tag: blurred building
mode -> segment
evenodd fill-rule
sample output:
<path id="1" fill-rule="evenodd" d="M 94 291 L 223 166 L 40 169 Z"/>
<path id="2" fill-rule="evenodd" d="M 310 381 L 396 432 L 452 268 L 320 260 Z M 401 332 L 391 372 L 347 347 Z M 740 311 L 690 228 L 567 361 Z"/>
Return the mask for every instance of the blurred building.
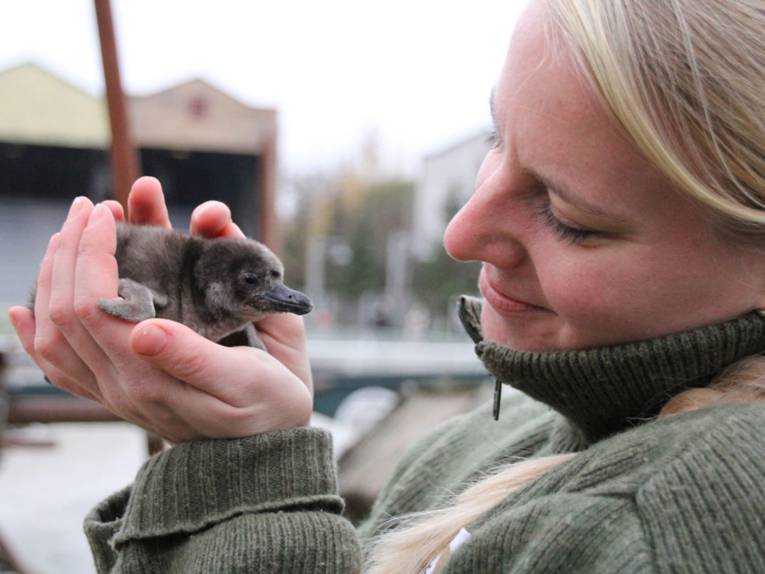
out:
<path id="1" fill-rule="evenodd" d="M 48 238 L 61 224 L 72 197 L 86 195 L 96 202 L 111 196 L 109 157 L 110 130 L 105 100 L 84 91 L 35 64 L 27 63 L 0 72 L 0 263 L 5 281 L 0 282 L 0 304 L 16 302 L 24 295 L 34 277 Z M 276 135 L 276 110 L 250 107 L 202 80 L 196 79 L 144 96 L 127 98 L 133 141 L 140 154 L 141 173 L 161 179 L 174 225 L 184 227 L 194 206 L 210 198 L 226 202 L 232 209 L 233 217 L 248 234 L 273 244 L 278 241 L 275 235 Z"/>
<path id="2" fill-rule="evenodd" d="M 427 257 L 434 247 L 438 247 L 448 220 L 456 208 L 464 203 L 473 192 L 475 179 L 481 164 L 491 146 L 488 129 L 454 143 L 448 147 L 428 155 L 423 159 L 423 172 L 415 193 L 413 221 L 414 243 L 421 257 Z"/>

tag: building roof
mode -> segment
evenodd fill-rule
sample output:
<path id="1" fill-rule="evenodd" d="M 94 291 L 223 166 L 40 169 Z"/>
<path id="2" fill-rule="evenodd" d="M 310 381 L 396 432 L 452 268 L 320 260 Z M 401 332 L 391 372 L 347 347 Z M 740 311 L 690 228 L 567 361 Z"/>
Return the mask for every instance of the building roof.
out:
<path id="1" fill-rule="evenodd" d="M 229 153 L 258 154 L 276 131 L 276 110 L 250 107 L 201 79 L 194 79 L 151 94 L 128 98 L 127 103 L 133 138 L 136 146 L 187 151 L 208 151 Z M 107 147 L 110 140 L 110 130 L 105 99 L 91 94 L 34 63 L 26 63 L 0 72 L 0 142 L 100 149 Z"/>
<path id="2" fill-rule="evenodd" d="M 220 151 L 239 153 L 258 153 L 275 129 L 276 113 L 273 109 L 253 108 L 239 101 L 202 79 L 194 79 L 149 95 L 131 98 L 129 102 L 134 139 L 139 146 L 181 150 Z"/>
<path id="3" fill-rule="evenodd" d="M 0 72 L 0 141 L 5 142 L 85 148 L 103 148 L 108 145 L 109 137 L 108 115 L 104 101 L 100 98 L 84 91 L 71 83 L 32 63 L 25 63 Z"/>

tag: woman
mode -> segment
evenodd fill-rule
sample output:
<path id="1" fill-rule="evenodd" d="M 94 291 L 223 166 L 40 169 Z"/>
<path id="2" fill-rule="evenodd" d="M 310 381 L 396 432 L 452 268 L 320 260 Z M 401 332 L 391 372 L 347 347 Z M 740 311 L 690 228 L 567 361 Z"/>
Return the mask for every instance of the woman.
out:
<path id="1" fill-rule="evenodd" d="M 180 444 L 148 461 L 132 486 L 97 506 L 85 524 L 101 572 L 354 572 L 386 572 L 765 572 L 765 462 L 765 407 L 761 399 L 765 321 L 756 310 L 765 308 L 765 107 L 761 96 L 765 83 L 765 4 L 751 0 L 533 0 L 518 24 L 492 102 L 498 140 L 480 170 L 474 195 L 447 228 L 445 245 L 454 258 L 483 261 L 479 285 L 485 301 L 464 299 L 460 314 L 482 360 L 493 376 L 525 392 L 505 399 L 499 423 L 490 419 L 491 406 L 447 422 L 411 449 L 358 534 L 341 518 L 327 435 L 306 425 L 311 408 L 311 381 L 299 319 L 284 315 L 258 324 L 269 352 L 221 348 L 170 322 L 155 319 L 133 327 L 97 312 L 94 301 L 115 294 L 113 205 L 76 204 L 42 262 L 34 317 L 17 307 L 10 313 L 23 344 L 56 385 L 100 401 L 117 413 Z M 138 181 L 130 198 L 132 219 L 168 225 L 157 182 Z M 211 235 L 239 233 L 221 205 L 206 205 L 192 220 L 195 231 Z"/>

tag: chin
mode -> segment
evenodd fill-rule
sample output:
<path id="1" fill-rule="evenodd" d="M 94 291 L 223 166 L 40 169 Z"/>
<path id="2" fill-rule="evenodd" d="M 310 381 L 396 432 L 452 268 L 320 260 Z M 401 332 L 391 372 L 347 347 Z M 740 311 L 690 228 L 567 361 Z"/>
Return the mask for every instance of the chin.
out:
<path id="1" fill-rule="evenodd" d="M 501 316 L 488 304 L 484 302 L 481 312 L 481 329 L 485 340 L 520 351 L 541 352 L 560 350 L 554 328 L 549 323 L 555 316 L 526 318 L 521 317 L 510 319 Z"/>

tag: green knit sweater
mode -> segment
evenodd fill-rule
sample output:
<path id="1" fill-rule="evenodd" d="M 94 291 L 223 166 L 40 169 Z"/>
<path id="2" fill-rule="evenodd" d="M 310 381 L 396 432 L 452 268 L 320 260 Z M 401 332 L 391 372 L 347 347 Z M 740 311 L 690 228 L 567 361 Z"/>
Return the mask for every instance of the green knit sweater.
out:
<path id="1" fill-rule="evenodd" d="M 552 353 L 518 352 L 481 340 L 477 300 L 464 300 L 461 314 L 481 358 L 491 374 L 525 393 L 506 393 L 499 422 L 491 418 L 491 405 L 447 421 L 413 446 L 386 486 L 365 525 L 358 532 L 341 515 L 343 503 L 337 492 L 329 435 L 315 428 L 301 428 L 233 440 L 215 440 L 181 444 L 152 458 L 140 469 L 134 484 L 101 503 L 86 517 L 85 526 L 99 572 L 136 573 L 343 573 L 360 571 L 365 542 L 391 519 L 406 513 L 440 507 L 487 471 L 518 459 L 575 451 L 579 455 L 508 497 L 467 529 L 471 537 L 454 552 L 443 573 L 628 573 L 765 572 L 765 404 L 721 406 L 652 421 L 665 400 L 685 388 L 704 386 L 726 366 L 743 357 L 765 350 L 765 319 L 753 313 L 731 321 L 649 341 L 589 350 Z"/>

